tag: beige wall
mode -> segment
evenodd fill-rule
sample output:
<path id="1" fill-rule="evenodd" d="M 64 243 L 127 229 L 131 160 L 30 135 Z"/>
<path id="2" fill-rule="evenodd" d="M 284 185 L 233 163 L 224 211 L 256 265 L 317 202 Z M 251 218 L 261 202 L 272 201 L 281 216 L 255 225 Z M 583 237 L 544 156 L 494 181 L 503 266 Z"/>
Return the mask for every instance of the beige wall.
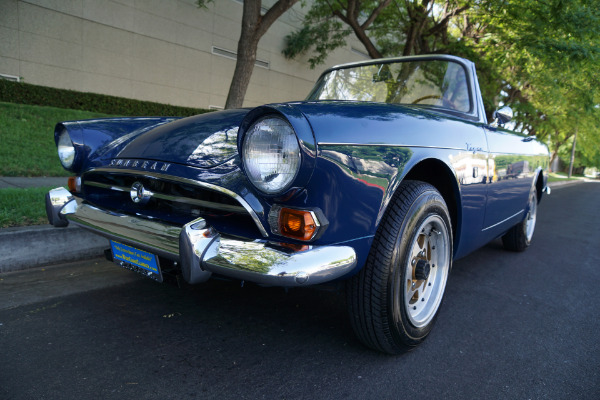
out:
<path id="1" fill-rule="evenodd" d="M 224 105 L 236 60 L 213 54 L 213 46 L 235 52 L 240 32 L 242 4 L 235 0 L 216 0 L 205 10 L 199 9 L 193 0 L 0 0 L 0 74 L 21 77 L 27 83 L 99 93 L 179 105 L 205 108 Z M 255 67 L 244 105 L 254 106 L 266 103 L 304 99 L 321 71 L 327 66 L 366 58 L 348 48 L 337 50 L 327 59 L 327 65 L 311 71 L 306 61 L 307 57 L 292 61 L 285 59 L 281 53 L 285 36 L 299 26 L 304 12 L 298 4 L 274 24 L 259 44 L 258 59 L 269 63 L 269 68 Z M 355 49 L 365 49 L 355 40 L 351 45 Z M 274 0 L 262 2 L 267 8 Z"/>

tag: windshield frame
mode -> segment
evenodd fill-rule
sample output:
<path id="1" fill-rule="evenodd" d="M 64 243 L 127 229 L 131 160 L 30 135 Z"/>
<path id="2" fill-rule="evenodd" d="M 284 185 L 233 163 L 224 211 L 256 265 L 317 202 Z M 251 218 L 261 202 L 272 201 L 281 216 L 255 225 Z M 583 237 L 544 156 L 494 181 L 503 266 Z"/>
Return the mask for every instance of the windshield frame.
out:
<path id="1" fill-rule="evenodd" d="M 305 101 L 316 102 L 330 102 L 335 101 L 346 102 L 344 101 L 352 102 L 357 100 L 322 100 L 316 98 L 317 93 L 320 92 L 325 82 L 326 76 L 335 71 L 373 65 L 391 64 L 405 62 L 443 61 L 456 63 L 463 68 L 469 97 L 470 107 L 470 111 L 462 111 L 428 105 L 396 103 L 376 102 L 380 104 L 394 104 L 402 106 L 426 109 L 431 111 L 445 113 L 475 121 L 486 123 L 482 114 L 485 115 L 482 111 L 481 97 L 477 81 L 474 64 L 467 60 L 459 57 L 448 55 L 421 55 L 419 56 L 397 57 L 393 58 L 375 59 L 339 65 L 328 69 L 323 72 L 308 95 Z"/>

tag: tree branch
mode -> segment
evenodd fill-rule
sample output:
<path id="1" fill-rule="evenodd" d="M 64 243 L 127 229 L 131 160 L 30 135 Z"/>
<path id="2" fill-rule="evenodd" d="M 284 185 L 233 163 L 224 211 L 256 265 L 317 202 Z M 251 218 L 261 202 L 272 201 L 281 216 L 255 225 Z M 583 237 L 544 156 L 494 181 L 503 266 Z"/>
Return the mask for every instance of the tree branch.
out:
<path id="1" fill-rule="evenodd" d="M 367 28 L 371 25 L 381 12 L 384 9 L 391 3 L 391 0 L 385 0 L 381 2 L 380 2 L 376 9 L 373 10 L 371 14 L 367 19 L 361 26 L 364 30 L 369 29 Z"/>
<path id="2" fill-rule="evenodd" d="M 333 13 L 333 14 L 345 23 L 350 26 L 351 26 L 351 22 L 342 12 L 338 10 L 334 10 Z"/>
<path id="3" fill-rule="evenodd" d="M 279 17 L 293 6 L 299 0 L 278 0 L 265 14 L 265 15 L 259 18 L 258 28 L 256 34 L 259 38 L 263 36 L 270 27 Z M 260 8 L 260 1 L 258 1 Z"/>
<path id="4" fill-rule="evenodd" d="M 470 8 L 470 5 L 466 5 L 464 6 L 456 9 L 449 13 L 445 13 L 447 14 L 427 32 L 426 35 L 433 35 L 439 32 L 447 26 L 449 19 L 461 13 Z"/>

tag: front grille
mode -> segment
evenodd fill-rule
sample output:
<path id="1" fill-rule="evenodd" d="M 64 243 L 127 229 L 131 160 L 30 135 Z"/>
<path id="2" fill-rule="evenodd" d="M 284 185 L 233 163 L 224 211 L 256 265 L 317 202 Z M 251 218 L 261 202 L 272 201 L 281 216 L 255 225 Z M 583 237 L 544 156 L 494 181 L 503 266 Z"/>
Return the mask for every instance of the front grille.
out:
<path id="1" fill-rule="evenodd" d="M 199 217 L 206 219 L 215 229 L 221 227 L 230 230 L 235 230 L 234 234 L 247 234 L 250 229 L 253 235 L 257 233 L 258 229 L 251 216 L 243 205 L 234 198 L 224 193 L 201 186 L 154 176 L 92 171 L 84 174 L 82 182 L 84 197 L 89 203 L 105 209 L 119 213 L 140 216 L 152 219 L 157 219 L 177 225 L 183 225 Z M 134 203 L 130 193 L 135 182 L 142 184 L 145 190 L 152 192 L 152 196 L 146 202 Z"/>

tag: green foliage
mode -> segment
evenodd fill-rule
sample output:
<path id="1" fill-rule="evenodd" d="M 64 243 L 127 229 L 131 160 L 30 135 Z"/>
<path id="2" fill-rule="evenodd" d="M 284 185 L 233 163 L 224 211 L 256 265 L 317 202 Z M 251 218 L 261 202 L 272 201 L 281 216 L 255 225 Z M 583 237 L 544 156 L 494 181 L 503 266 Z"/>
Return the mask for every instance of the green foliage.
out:
<path id="1" fill-rule="evenodd" d="M 352 32 L 348 29 L 343 29 L 343 24 L 339 21 L 333 18 L 321 18 L 316 17 L 315 23 L 311 25 L 305 25 L 301 29 L 286 36 L 286 46 L 283 53 L 286 58 L 291 59 L 308 52 L 314 46 L 314 53 L 308 60 L 312 69 L 316 66 L 324 63 L 328 55 L 336 49 L 346 44 L 346 39 Z"/>
<path id="2" fill-rule="evenodd" d="M 600 117 L 598 106 L 600 99 L 600 76 L 597 71 L 600 67 L 600 10 L 589 1 L 581 0 L 560 0 L 538 1 L 509 0 L 490 2 L 488 6 L 495 3 L 496 9 L 479 10 L 473 19 L 486 28 L 477 34 L 462 37 L 479 54 L 478 58 L 494 68 L 499 79 L 495 81 L 496 93 L 503 93 L 499 100 L 515 109 L 517 128 L 549 143 L 554 156 L 569 152 L 573 134 L 578 131 L 578 147 L 585 145 L 580 162 L 597 164 L 600 153 L 600 138 L 597 128 Z"/>
<path id="3" fill-rule="evenodd" d="M 55 124 L 61 121 L 86 119 L 104 117 L 109 117 L 110 115 L 85 111 L 62 109 L 57 108 L 6 103 L 0 103 L 0 161 L 0 176 L 67 176 L 71 174 L 63 169 L 58 159 L 53 133 Z"/>
<path id="4" fill-rule="evenodd" d="M 44 224 L 48 223 L 45 211 L 45 195 L 52 187 L 38 188 L 16 189 L 10 188 L 0 189 L 0 228 L 19 226 Z"/>
<path id="5" fill-rule="evenodd" d="M 582 179 L 582 177 L 572 177 L 570 178 L 566 175 L 556 174 L 551 172 L 548 176 L 548 182 L 559 182 L 572 181 Z"/>
<path id="6" fill-rule="evenodd" d="M 326 0 L 315 0 L 305 17 L 303 28 L 287 36 L 286 47 L 283 52 L 290 59 L 313 49 L 313 56 L 309 59 L 312 67 L 323 62 L 331 51 L 346 44 L 347 37 L 354 32 L 373 57 L 378 53 L 382 56 L 421 54 L 436 52 L 454 40 L 448 33 L 451 20 L 467 10 L 474 1 L 462 0 L 437 1 L 433 0 L 405 1 L 373 0 L 340 0 L 333 2 Z M 368 44 L 374 45 L 374 51 L 369 51 Z M 480 0 L 481 4 L 488 0 Z"/>
<path id="7" fill-rule="evenodd" d="M 0 101 L 14 103 L 56 107 L 65 109 L 80 110 L 124 116 L 190 116 L 207 112 L 210 110 L 175 106 L 146 101 L 135 100 L 118 97 L 92 93 L 86 93 L 9 81 L 0 79 Z"/>
<path id="8" fill-rule="evenodd" d="M 548 143 L 555 158 L 566 152 L 576 129 L 578 133 L 577 158 L 583 165 L 600 166 L 600 72 L 600 8 L 593 0 L 407 0 L 394 1 L 379 14 L 365 32 L 380 54 L 387 57 L 403 55 L 441 53 L 462 56 L 476 63 L 485 109 L 489 121 L 493 111 L 501 104 L 511 106 L 515 112 L 516 130 L 533 135 Z M 327 55 L 334 49 L 344 45 L 351 32 L 357 30 L 349 24 L 351 13 L 359 22 L 364 21 L 385 0 L 341 0 L 334 2 L 326 0 L 315 0 L 305 18 L 303 28 L 289 36 L 284 54 L 288 57 L 294 57 L 312 50 L 311 66 L 324 62 Z"/>

